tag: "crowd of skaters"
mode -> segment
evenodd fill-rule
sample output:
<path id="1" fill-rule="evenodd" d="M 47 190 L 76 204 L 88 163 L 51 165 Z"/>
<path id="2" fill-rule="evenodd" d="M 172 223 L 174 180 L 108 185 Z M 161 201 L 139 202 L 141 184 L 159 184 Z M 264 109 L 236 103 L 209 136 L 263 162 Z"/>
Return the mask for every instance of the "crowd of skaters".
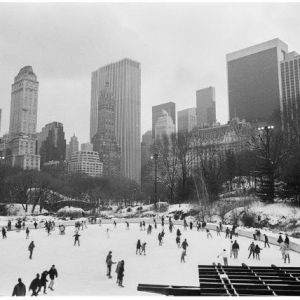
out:
<path id="1" fill-rule="evenodd" d="M 233 225 L 230 230 L 228 226 L 225 231 L 225 239 L 230 239 L 230 258 L 237 259 L 239 253 L 240 247 L 236 239 L 233 243 L 233 237 L 238 237 L 237 226 Z M 213 237 L 205 222 L 196 221 L 196 226 L 192 221 L 188 223 L 184 217 L 183 222 L 183 228 L 185 232 L 188 228 L 192 231 L 195 226 L 198 231 L 206 231 L 207 239 L 212 238 Z M 181 232 L 179 227 L 176 232 L 176 243 L 177 247 L 182 249 L 180 259 L 184 264 L 187 254 L 187 247 L 189 246 L 186 237 L 181 244 Z M 289 239 L 287 234 L 284 241 L 280 233 L 278 241 L 284 262 L 288 261 L 290 264 L 289 247 Z M 124 260 L 120 260 L 117 265 L 116 269 L 117 277 L 117 284 L 123 288 L 124 268 L 125 264 Z M 37 273 L 37 277 L 32 281 L 39 282 L 38 284 L 29 285 L 32 287 L 38 286 L 39 289 L 32 289 L 33 295 L 40 292 L 42 286 L 46 291 L 45 279 L 46 271 L 41 274 L 41 279 Z M 260 251 L 263 249 L 253 242 L 249 245 L 249 259 L 252 258 L 260 260 Z M 86 221 L 75 222 L 74 245 L 80 246 L 79 237 L 79 230 L 82 229 L 87 228 Z M 112 278 L 111 273 L 111 266 L 116 263 L 112 261 L 112 253 L 111 250 L 106 259 L 107 269 L 107 274 L 108 278 Z M 136 246 L 136 254 L 142 255 L 142 254 L 146 255 L 146 242 L 141 243 L 138 239 Z M 158 234 L 159 245 L 162 246 L 165 233 L 164 228 L 165 222 L 164 217 L 161 217 L 161 224 L 162 230 Z M 55 225 L 54 221 L 45 222 L 45 228 L 48 233 L 55 229 Z M 217 256 L 223 258 L 224 265 L 228 265 L 228 255 L 226 249 L 225 249 Z M 151 234 L 153 227 L 157 229 L 157 222 L 155 218 L 153 218 L 153 226 L 149 223 L 147 227 L 147 234 Z M 261 235 L 259 229 L 253 234 L 254 241 L 261 240 Z M 220 236 L 223 228 L 221 221 L 216 227 L 217 236 Z M 171 217 L 169 217 L 169 230 L 171 234 L 174 228 L 174 224 Z M 145 221 L 140 221 L 140 231 L 146 231 L 146 225 Z M 267 235 L 264 233 L 264 242 L 265 248 L 270 247 Z M 35 246 L 33 241 L 28 248 L 30 252 L 30 260 L 32 257 L 32 253 Z M 59 225 L 60 234 L 64 233 L 65 229 L 65 225 Z M 26 231 L 26 238 L 29 238 L 29 229 L 27 226 Z M 6 232 L 3 232 L 4 227 L 3 226 L 2 231 L 3 238 L 6 238 Z M 19 286 L 23 284 L 20 278 L 18 284 L 17 291 Z M 126 228 L 129 229 L 129 223 L 126 221 Z M 115 229 L 117 224 L 115 220 L 113 223 Z M 50 284 L 48 288 L 53 289 L 53 285 Z M 93 219 L 92 224 L 96 223 Z M 99 224 L 101 227 L 101 218 Z"/>

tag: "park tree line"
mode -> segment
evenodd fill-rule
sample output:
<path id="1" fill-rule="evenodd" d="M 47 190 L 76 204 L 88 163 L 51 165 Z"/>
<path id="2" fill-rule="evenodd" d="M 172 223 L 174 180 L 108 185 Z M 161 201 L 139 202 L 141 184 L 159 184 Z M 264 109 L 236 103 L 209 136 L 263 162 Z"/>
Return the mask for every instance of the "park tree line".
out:
<path id="1" fill-rule="evenodd" d="M 158 199 L 172 203 L 194 202 L 211 203 L 219 199 L 220 193 L 236 191 L 237 187 L 241 193 L 257 195 L 264 202 L 272 203 L 276 197 L 283 198 L 289 198 L 300 206 L 300 149 L 299 136 L 295 135 L 291 138 L 281 131 L 281 127 L 277 126 L 270 129 L 264 127 L 257 131 L 257 125 L 253 125 L 249 131 L 246 139 L 238 129 L 234 132 L 240 139 L 240 148 L 224 149 L 218 141 L 210 141 L 209 143 L 200 136 L 195 135 L 195 131 L 174 133 L 170 136 L 164 136 L 154 142 L 151 151 L 158 154 L 157 162 L 158 166 L 157 182 L 158 186 Z M 142 191 L 153 199 L 154 165 L 155 161 L 151 158 L 142 171 Z"/>
<path id="2" fill-rule="evenodd" d="M 108 203 L 125 203 L 130 204 L 134 201 L 140 200 L 145 197 L 141 195 L 139 185 L 133 181 L 123 177 L 104 176 L 102 177 L 92 177 L 80 174 L 66 174 L 62 172 L 44 170 L 40 171 L 34 170 L 23 170 L 18 168 L 14 168 L 4 165 L 0 165 L 0 203 L 18 203 L 22 205 L 25 211 L 28 211 L 29 204 L 31 204 L 32 212 L 38 203 L 41 210 L 46 204 L 49 208 L 49 204 L 62 200 L 62 196 L 69 197 L 72 204 L 72 199 L 81 200 L 102 205 L 108 205 Z"/>

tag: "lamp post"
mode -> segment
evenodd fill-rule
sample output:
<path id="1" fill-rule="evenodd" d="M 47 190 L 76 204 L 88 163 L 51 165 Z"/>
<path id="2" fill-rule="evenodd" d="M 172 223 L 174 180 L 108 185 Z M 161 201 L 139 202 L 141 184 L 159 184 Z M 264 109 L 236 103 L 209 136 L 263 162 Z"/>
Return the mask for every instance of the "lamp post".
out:
<path id="1" fill-rule="evenodd" d="M 156 211 L 157 205 L 157 166 L 158 154 L 156 153 L 150 158 L 154 159 L 155 172 L 154 185 L 154 208 Z"/>
<path id="2" fill-rule="evenodd" d="M 269 193 L 270 199 L 271 197 L 273 201 L 274 195 L 274 180 L 273 167 L 273 163 L 271 159 L 270 150 L 270 133 L 274 128 L 275 127 L 271 125 L 267 125 L 263 127 L 259 127 L 258 130 L 265 133 L 265 147 L 266 151 L 267 171 L 267 175 L 269 182 L 270 187 Z"/>

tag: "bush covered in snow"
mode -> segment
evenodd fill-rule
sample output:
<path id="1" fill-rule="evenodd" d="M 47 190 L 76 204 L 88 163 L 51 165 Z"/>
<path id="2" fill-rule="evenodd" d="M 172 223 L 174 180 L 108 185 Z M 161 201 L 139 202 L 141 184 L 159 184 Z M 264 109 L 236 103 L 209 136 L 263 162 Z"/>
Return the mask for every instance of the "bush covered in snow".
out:
<path id="1" fill-rule="evenodd" d="M 87 214 L 84 210 L 80 208 L 76 208 L 71 206 L 72 207 L 64 207 L 58 210 L 57 215 L 59 217 L 66 217 L 77 218 L 82 217 L 82 216 Z"/>

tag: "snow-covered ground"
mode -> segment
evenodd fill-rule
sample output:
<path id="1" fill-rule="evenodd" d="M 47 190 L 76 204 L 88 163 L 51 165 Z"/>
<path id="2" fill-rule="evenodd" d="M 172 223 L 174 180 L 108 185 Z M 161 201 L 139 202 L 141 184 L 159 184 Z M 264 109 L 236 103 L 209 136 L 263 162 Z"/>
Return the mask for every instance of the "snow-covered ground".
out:
<path id="1" fill-rule="evenodd" d="M 183 234 L 182 239 L 187 238 L 189 245 L 187 252 L 186 263 L 180 263 L 181 249 L 178 249 L 175 242 L 176 232 L 170 233 L 166 225 L 163 246 L 158 246 L 157 234 L 161 229 L 161 225 L 149 235 L 144 231 L 140 231 L 138 224 L 130 224 L 130 230 L 126 230 L 126 225 L 118 223 L 115 230 L 113 225 L 88 225 L 88 228 L 80 232 L 80 247 L 73 246 L 74 227 L 67 227 L 65 236 L 59 235 L 57 230 L 48 236 L 44 229 L 30 230 L 30 239 L 25 239 L 25 230 L 8 232 L 8 238 L 0 241 L 0 264 L 1 268 L 0 277 L 0 296 L 10 296 L 19 276 L 28 287 L 36 273 L 40 273 L 45 270 L 49 270 L 54 263 L 58 271 L 58 277 L 55 281 L 55 292 L 48 291 L 48 295 L 54 296 L 85 295 L 93 296 L 106 295 L 153 295 L 146 293 L 138 292 L 136 286 L 140 283 L 159 284 L 198 285 L 197 265 L 219 262 L 217 255 L 225 248 L 229 251 L 230 240 L 224 238 L 224 232 L 220 238 L 213 232 L 213 239 L 207 240 L 205 232 L 198 232 L 194 229 L 185 231 L 179 227 Z M 244 262 L 250 265 L 269 265 L 274 264 L 280 266 L 284 265 L 278 246 L 271 245 L 271 248 L 263 249 L 261 255 L 261 261 L 248 259 L 248 247 L 251 241 L 249 238 L 238 237 L 241 250 L 238 260 L 229 259 L 229 265 L 239 265 Z M 125 267 L 124 288 L 117 287 L 116 282 L 115 264 L 113 268 L 113 279 L 107 279 L 106 272 L 105 258 L 109 250 L 113 251 L 113 261 L 125 260 Z M 135 254 L 136 239 L 147 242 L 147 256 L 140 256 Z M 291 266 L 300 266 L 300 254 L 291 251 Z M 36 245 L 33 255 L 33 259 L 29 260 L 28 245 L 32 239 Z M 110 228 L 110 239 L 106 234 L 106 228 Z M 258 242 L 262 248 L 264 243 Z"/>

